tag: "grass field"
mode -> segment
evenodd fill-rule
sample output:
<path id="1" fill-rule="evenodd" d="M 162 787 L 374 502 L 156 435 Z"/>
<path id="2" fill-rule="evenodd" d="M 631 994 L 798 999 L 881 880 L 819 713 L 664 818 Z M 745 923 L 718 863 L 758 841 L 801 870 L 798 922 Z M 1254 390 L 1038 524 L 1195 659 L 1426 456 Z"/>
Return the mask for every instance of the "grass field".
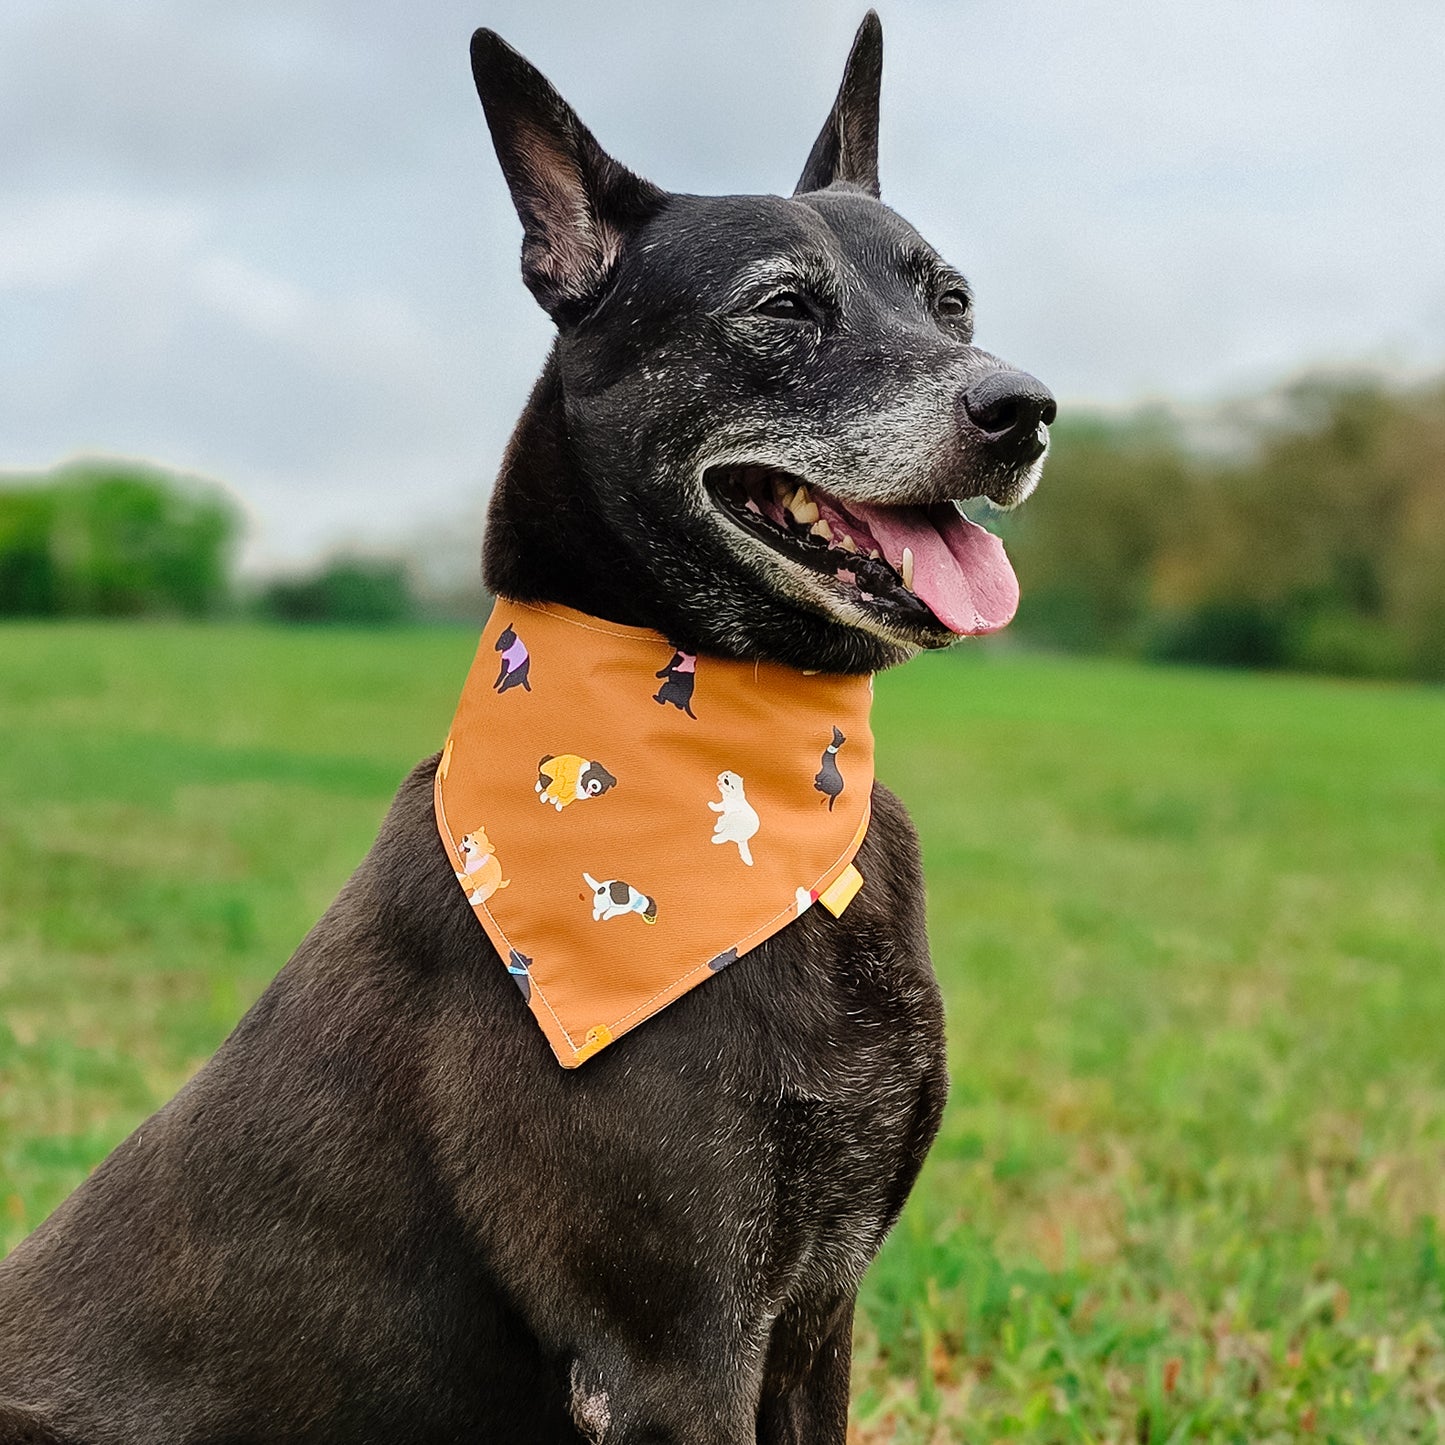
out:
<path id="1" fill-rule="evenodd" d="M 857 1340 L 856 1438 L 861 1441 L 1445 1440 L 1445 694 L 1276 678 L 1174 672 L 977 652 L 923 660 L 879 681 L 880 774 L 911 804 L 926 845 L 934 955 L 948 1000 L 954 1089 L 942 1134 L 913 1202 L 866 1284 Z M 0 1244 L 12 1245 L 206 1058 L 360 859 L 404 770 L 440 743 L 473 643 L 462 631 L 360 633 L 88 626 L 0 628 Z"/>

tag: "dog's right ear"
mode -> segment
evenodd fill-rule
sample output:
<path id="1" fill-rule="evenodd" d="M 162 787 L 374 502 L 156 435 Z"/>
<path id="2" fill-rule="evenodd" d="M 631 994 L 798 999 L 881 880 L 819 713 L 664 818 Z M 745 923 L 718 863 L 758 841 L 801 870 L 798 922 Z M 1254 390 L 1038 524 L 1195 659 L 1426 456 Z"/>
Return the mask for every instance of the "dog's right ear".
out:
<path id="1" fill-rule="evenodd" d="M 847 60 L 835 103 L 811 151 L 794 194 L 799 195 L 824 189 L 838 181 L 860 188 L 876 198 L 880 193 L 878 170 L 878 141 L 883 42 L 881 22 L 876 12 L 870 8 L 859 27 Z"/>
<path id="2" fill-rule="evenodd" d="M 559 323 L 577 319 L 602 296 L 628 235 L 661 208 L 667 194 L 609 157 L 546 78 L 493 31 L 480 28 L 471 39 L 471 60 L 475 82 L 502 169 L 523 227 L 522 272 L 524 281 L 542 307 Z"/>

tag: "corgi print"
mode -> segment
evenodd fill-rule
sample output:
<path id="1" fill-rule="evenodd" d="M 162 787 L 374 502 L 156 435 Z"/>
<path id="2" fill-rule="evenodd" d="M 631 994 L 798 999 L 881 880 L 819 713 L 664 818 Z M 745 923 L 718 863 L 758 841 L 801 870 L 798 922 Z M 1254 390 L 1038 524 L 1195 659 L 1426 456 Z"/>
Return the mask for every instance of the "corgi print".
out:
<path id="1" fill-rule="evenodd" d="M 469 902 L 474 906 L 482 904 L 499 890 L 508 886 L 510 881 L 503 878 L 501 866 L 484 829 L 479 828 L 463 836 L 459 848 L 463 868 L 455 874 L 466 890 Z"/>
<path id="2" fill-rule="evenodd" d="M 820 769 L 814 778 L 814 787 L 827 798 L 829 812 L 844 789 L 845 783 L 837 763 L 837 753 L 846 740 L 844 735 L 835 725 L 832 730 L 832 740 L 826 748 L 822 756 Z"/>
<path id="3" fill-rule="evenodd" d="M 501 655 L 501 666 L 493 689 L 501 694 L 519 686 L 526 691 L 531 692 L 529 677 L 531 659 L 527 649 L 512 627 L 508 626 L 499 636 L 494 646 Z"/>
<path id="4" fill-rule="evenodd" d="M 624 916 L 629 913 L 636 913 L 648 924 L 655 923 L 658 911 L 656 901 L 622 880 L 597 881 L 589 873 L 583 873 L 584 880 L 593 893 L 593 921 L 603 921 Z"/>
<path id="5" fill-rule="evenodd" d="M 691 704 L 695 683 L 696 656 L 676 649 L 672 660 L 654 676 L 664 681 L 653 699 L 660 704 L 671 704 L 695 720 L 697 715 L 692 711 Z"/>
<path id="6" fill-rule="evenodd" d="M 559 812 L 573 802 L 600 796 L 616 786 L 617 780 L 602 764 L 573 754 L 543 756 L 539 763 L 536 790 L 541 801 L 551 805 Z"/>
<path id="7" fill-rule="evenodd" d="M 708 803 L 709 808 L 720 815 L 715 822 L 712 840 L 714 844 L 734 843 L 743 863 L 752 867 L 753 859 L 750 849 L 750 840 L 757 834 L 760 824 L 759 815 L 746 798 L 742 776 L 726 769 L 716 778 L 722 801 Z"/>

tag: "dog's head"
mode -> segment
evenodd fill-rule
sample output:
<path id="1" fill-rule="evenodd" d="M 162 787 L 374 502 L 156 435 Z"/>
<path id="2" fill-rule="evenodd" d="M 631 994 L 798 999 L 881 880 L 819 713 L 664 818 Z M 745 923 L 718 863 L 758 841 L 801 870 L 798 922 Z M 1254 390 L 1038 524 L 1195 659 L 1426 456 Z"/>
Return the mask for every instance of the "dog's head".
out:
<path id="1" fill-rule="evenodd" d="M 594 761 L 588 763 L 580 770 L 578 780 L 580 792 L 587 797 L 596 797 L 604 794 L 616 785 L 617 779 L 600 763 Z"/>
<path id="2" fill-rule="evenodd" d="M 724 798 L 741 795 L 743 791 L 743 780 L 735 773 L 730 770 L 725 770 L 718 775 L 717 782 L 720 792 Z"/>
<path id="3" fill-rule="evenodd" d="M 656 627 L 684 648 L 832 670 L 863 671 L 1006 624 L 1017 603 L 1017 582 L 996 538 L 962 516 L 956 503 L 979 496 L 1012 507 L 1037 485 L 1056 405 L 1042 384 L 973 345 L 974 307 L 968 283 L 904 220 L 879 201 L 877 138 L 882 33 L 871 11 L 858 32 L 838 95 L 793 196 L 702 197 L 665 192 L 611 160 L 543 76 L 489 30 L 473 37 L 473 69 L 494 142 L 524 229 L 522 277 L 558 326 L 558 343 L 509 449 L 490 514 L 485 571 L 494 590 L 511 597 L 560 601 L 622 621 Z"/>

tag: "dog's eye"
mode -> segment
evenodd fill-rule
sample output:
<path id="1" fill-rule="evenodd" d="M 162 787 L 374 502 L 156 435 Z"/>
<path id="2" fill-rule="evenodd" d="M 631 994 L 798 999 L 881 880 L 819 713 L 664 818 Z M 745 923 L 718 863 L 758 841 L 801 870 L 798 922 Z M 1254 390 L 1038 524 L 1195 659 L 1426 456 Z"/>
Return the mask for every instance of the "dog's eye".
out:
<path id="1" fill-rule="evenodd" d="M 775 319 L 794 321 L 808 321 L 814 319 L 814 312 L 806 299 L 801 293 L 794 291 L 781 291 L 770 296 L 758 304 L 754 309 L 756 313 Z"/>
<path id="2" fill-rule="evenodd" d="M 935 304 L 936 311 L 942 317 L 950 319 L 960 319 L 968 314 L 970 302 L 966 293 L 958 289 L 949 289 L 940 295 Z"/>

